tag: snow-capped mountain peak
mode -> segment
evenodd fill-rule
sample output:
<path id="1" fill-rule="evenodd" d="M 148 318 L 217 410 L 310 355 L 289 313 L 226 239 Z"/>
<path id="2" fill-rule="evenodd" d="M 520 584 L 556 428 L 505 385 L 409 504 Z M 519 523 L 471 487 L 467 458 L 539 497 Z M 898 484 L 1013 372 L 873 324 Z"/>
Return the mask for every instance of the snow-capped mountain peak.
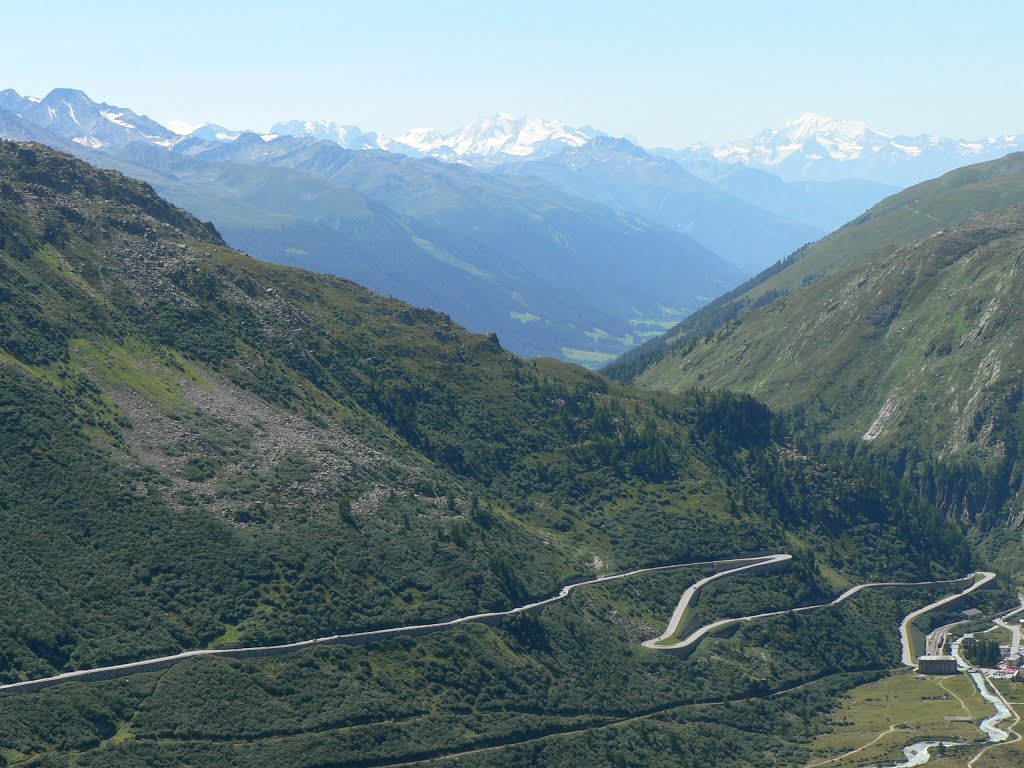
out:
<path id="1" fill-rule="evenodd" d="M 179 136 L 187 136 L 206 125 L 206 123 L 193 123 L 185 120 L 175 119 L 164 122 L 165 127 Z"/>
<path id="2" fill-rule="evenodd" d="M 420 128 L 414 128 L 402 135 L 397 137 L 396 141 L 406 146 L 413 148 L 431 146 L 441 146 L 444 142 L 445 136 L 435 129 L 422 127 Z"/>
<path id="3" fill-rule="evenodd" d="M 360 150 L 386 150 L 417 156 L 426 155 L 449 161 L 468 162 L 487 160 L 492 162 L 525 157 L 540 158 L 554 154 L 568 147 L 581 147 L 596 137 L 606 135 L 588 126 L 577 128 L 567 126 L 563 121 L 514 116 L 504 111 L 493 116 L 480 118 L 451 133 L 444 133 L 432 128 L 415 128 L 393 139 L 378 133 L 326 119 L 285 121 L 274 124 L 265 138 L 273 136 L 309 137 L 334 142 L 347 149 Z M 177 121 L 170 127 L 178 133 L 209 141 L 235 141 L 242 132 L 232 131 L 215 124 L 192 126 Z"/>
<path id="4" fill-rule="evenodd" d="M 890 143 L 892 137 L 874 130 L 861 121 L 838 120 L 826 115 L 809 112 L 789 121 L 782 128 L 766 130 L 752 137 L 729 143 L 713 151 L 714 156 L 720 160 L 765 166 L 779 165 L 795 154 L 816 161 L 827 157 L 840 162 L 857 159 L 867 152 Z"/>
<path id="5" fill-rule="evenodd" d="M 765 130 L 753 136 L 729 142 L 716 148 L 697 146 L 679 151 L 672 156 L 697 173 L 707 162 L 740 165 L 773 172 L 786 180 L 832 180 L 854 178 L 865 178 L 892 184 L 906 185 L 931 177 L 965 164 L 998 157 L 1021 148 L 1019 136 L 1011 135 L 974 141 L 957 140 L 929 134 L 915 136 L 895 135 L 879 131 L 860 121 L 838 119 L 818 113 L 807 112 L 777 128 Z"/>
<path id="6" fill-rule="evenodd" d="M 223 126 L 212 123 L 203 123 L 192 128 L 187 135 L 207 141 L 216 142 L 232 142 L 248 131 L 227 129 Z"/>
<path id="7" fill-rule="evenodd" d="M 270 128 L 270 134 L 293 136 L 306 136 L 334 142 L 347 149 L 386 149 L 391 145 L 391 140 L 375 132 L 365 132 L 357 126 L 341 124 L 331 120 L 322 119 L 320 120 L 294 120 L 277 123 Z"/>
<path id="8" fill-rule="evenodd" d="M 141 141 L 168 146 L 178 137 L 174 133 L 150 118 L 127 109 L 93 101 L 82 90 L 63 88 L 53 90 L 42 99 L 22 97 L 10 89 L 0 92 L 0 107 L 7 109 L 63 138 L 93 149 L 124 146 L 134 141 Z"/>
<path id="9" fill-rule="evenodd" d="M 501 156 L 522 157 L 532 155 L 541 156 L 561 150 L 567 146 L 580 147 L 600 133 L 590 128 L 573 128 L 558 120 L 551 121 L 528 117 L 515 117 L 503 111 L 493 116 L 477 119 L 455 132 L 444 134 L 432 129 L 415 129 L 397 137 L 395 141 L 425 154 L 492 158 Z"/>
<path id="10" fill-rule="evenodd" d="M 851 138 L 856 137 L 862 137 L 868 134 L 885 135 L 872 130 L 864 122 L 848 120 L 838 120 L 829 116 L 811 112 L 807 112 L 797 118 L 787 122 L 781 132 L 794 139 L 799 140 L 815 136 L 825 136 L 832 137 L 843 136 Z"/>

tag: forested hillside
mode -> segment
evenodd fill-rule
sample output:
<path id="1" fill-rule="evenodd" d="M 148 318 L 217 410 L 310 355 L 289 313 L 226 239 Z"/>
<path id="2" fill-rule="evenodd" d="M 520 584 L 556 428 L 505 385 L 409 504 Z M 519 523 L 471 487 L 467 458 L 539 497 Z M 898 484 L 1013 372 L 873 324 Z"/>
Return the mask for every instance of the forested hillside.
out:
<path id="1" fill-rule="evenodd" d="M 864 580 L 962 575 L 972 556 L 960 535 L 884 470 L 816 457 L 788 440 L 786 424 L 751 397 L 699 390 L 655 395 L 554 360 L 523 361 L 493 337 L 470 334 L 443 315 L 384 298 L 344 280 L 256 261 L 226 247 L 216 231 L 157 197 L 149 187 L 38 145 L 1 142 L 0 163 L 0 523 L 6 547 L 0 563 L 0 683 L 193 648 L 283 641 L 508 607 L 551 593 L 576 576 L 761 551 L 794 551 L 791 572 L 752 578 L 733 600 L 723 587 L 720 603 L 794 605 Z M 266 661 L 195 660 L 164 672 L 0 697 L 0 760 L 33 765 L 377 765 L 488 744 L 533 744 L 477 758 L 480 764 L 620 762 L 627 755 L 651 755 L 651 764 L 704 765 L 709 751 L 732 742 L 734 765 L 793 763 L 837 693 L 895 662 L 897 619 L 922 593 L 877 593 L 839 608 L 742 629 L 738 637 L 713 640 L 690 662 L 638 646 L 658 633 L 682 589 L 699 575 L 684 571 L 588 592 L 549 611 L 496 627 L 470 626 L 436 636 L 312 651 Z M 737 701 L 805 684 L 797 696 L 695 709 L 694 701 Z M 563 741 L 530 740 L 565 731 Z"/>
<path id="2" fill-rule="evenodd" d="M 663 389 L 682 389 L 699 384 L 751 393 L 792 416 L 791 424 L 808 437 L 850 453 L 860 452 L 906 476 L 920 491 L 956 517 L 984 530 L 1003 523 L 1020 524 L 1022 359 L 1021 256 L 1024 251 L 1024 207 L 1016 206 L 994 214 L 978 215 L 966 223 L 876 255 L 728 323 L 704 338 L 691 340 L 638 378 L 640 384 Z"/>

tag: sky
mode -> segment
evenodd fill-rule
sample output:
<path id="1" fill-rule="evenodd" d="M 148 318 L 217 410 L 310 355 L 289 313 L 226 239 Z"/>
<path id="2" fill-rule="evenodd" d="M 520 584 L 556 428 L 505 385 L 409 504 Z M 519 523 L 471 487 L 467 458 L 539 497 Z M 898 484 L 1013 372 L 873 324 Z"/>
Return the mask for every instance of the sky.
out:
<path id="1" fill-rule="evenodd" d="M 699 142 L 720 143 L 774 127 L 807 111 L 860 120 L 887 133 L 934 133 L 963 139 L 1024 131 L 1024 99 L 1020 99 L 1020 30 L 1024 28 L 1024 2 L 865 1 L 711 2 L 619 2 L 454 0 L 363 2 L 176 0 L 172 3 L 46 0 L 5 6 L 0 87 L 39 97 L 55 87 L 77 87 L 96 100 L 127 107 L 161 121 L 214 122 L 232 128 L 267 129 L 277 120 L 326 118 L 395 136 L 415 126 L 452 130 L 471 120 L 501 111 L 591 125 L 614 135 L 628 135 L 648 146 L 680 147 Z"/>

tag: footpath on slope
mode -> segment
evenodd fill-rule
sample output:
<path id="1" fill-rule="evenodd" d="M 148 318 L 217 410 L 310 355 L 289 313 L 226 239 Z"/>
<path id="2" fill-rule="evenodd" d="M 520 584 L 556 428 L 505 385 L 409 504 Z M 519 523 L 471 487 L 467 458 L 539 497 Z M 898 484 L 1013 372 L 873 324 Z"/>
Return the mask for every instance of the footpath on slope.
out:
<path id="1" fill-rule="evenodd" d="M 265 657 L 295 652 L 322 645 L 337 644 L 359 645 L 395 637 L 423 635 L 451 628 L 467 622 L 496 623 L 509 616 L 536 611 L 566 598 L 576 589 L 620 580 L 639 575 L 695 567 L 723 569 L 691 585 L 683 594 L 664 634 L 642 644 L 646 647 L 688 655 L 704 637 L 729 625 L 796 612 L 806 612 L 840 604 L 866 588 L 932 586 L 961 583 L 975 579 L 976 573 L 962 579 L 924 582 L 884 582 L 863 584 L 851 588 L 830 602 L 742 617 L 722 619 L 699 628 L 679 642 L 665 643 L 678 632 L 687 610 L 707 585 L 720 578 L 745 572 L 762 572 L 786 566 L 793 556 L 785 553 L 684 563 L 636 569 L 567 584 L 554 596 L 504 611 L 485 612 L 433 623 L 412 625 L 334 635 L 286 644 L 237 648 L 201 649 L 151 659 L 84 670 L 71 671 L 48 677 L 0 685 L 0 693 L 34 691 L 68 682 L 103 680 L 164 669 L 188 659 L 211 656 L 234 658 Z M 983 573 L 985 577 L 966 590 L 933 603 L 928 609 L 963 596 L 991 580 L 995 574 Z M 906 625 L 923 610 L 908 615 L 901 626 L 904 658 L 910 653 Z"/>

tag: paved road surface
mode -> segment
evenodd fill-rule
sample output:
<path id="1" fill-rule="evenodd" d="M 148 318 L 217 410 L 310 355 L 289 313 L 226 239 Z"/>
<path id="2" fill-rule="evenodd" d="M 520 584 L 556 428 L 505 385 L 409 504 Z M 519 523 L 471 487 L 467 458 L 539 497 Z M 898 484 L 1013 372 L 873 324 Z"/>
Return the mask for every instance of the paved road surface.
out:
<path id="1" fill-rule="evenodd" d="M 657 649 L 677 649 L 685 646 L 679 643 L 672 644 L 664 642 L 675 636 L 680 631 L 680 625 L 687 610 L 707 585 L 718 579 L 744 572 L 753 572 L 779 566 L 792 560 L 792 556 L 788 554 L 778 554 L 768 556 L 758 561 L 749 563 L 727 570 L 719 572 L 700 580 L 688 588 L 683 594 L 674 611 L 667 628 L 663 634 L 656 638 L 643 642 L 644 646 Z"/>
<path id="2" fill-rule="evenodd" d="M 638 575 L 693 567 L 724 568 L 734 567 L 728 573 L 766 562 L 789 561 L 792 555 L 784 554 L 766 555 L 684 563 L 638 569 L 577 582 L 564 586 L 557 595 L 505 611 L 485 612 L 434 623 L 405 626 L 335 635 L 286 644 L 243 648 L 201 649 L 141 661 L 63 673 L 50 677 L 4 685 L 0 685 L 0 693 L 33 691 L 67 682 L 101 680 L 164 669 L 187 659 L 208 656 L 222 656 L 234 658 L 273 656 L 302 650 L 321 645 L 336 644 L 362 644 L 395 637 L 426 634 L 451 628 L 467 622 L 496 622 L 505 617 L 537 610 L 566 598 L 576 589 L 615 581 Z"/>
<path id="3" fill-rule="evenodd" d="M 863 584 L 852 587 L 831 601 L 823 603 L 791 609 L 763 613 L 742 617 L 721 619 L 701 627 L 676 643 L 668 644 L 663 642 L 675 634 L 689 601 L 693 599 L 706 584 L 715 579 L 751 569 L 750 565 L 713 575 L 692 586 L 684 595 L 674 614 L 669 627 L 659 638 L 643 643 L 648 647 L 664 650 L 692 651 L 703 638 L 730 625 L 792 613 L 808 612 L 840 604 L 867 589 L 898 587 L 932 586 L 961 584 L 974 579 L 977 573 L 958 580 L 915 582 L 880 582 Z M 982 580 L 974 582 L 967 589 L 945 598 L 909 615 L 903 621 L 900 628 L 904 659 L 910 656 L 908 625 L 912 619 L 932 608 L 958 598 L 978 588 L 994 578 L 996 574 L 984 573 Z M 763 568 L 769 563 L 764 563 L 759 566 Z"/>
<path id="4" fill-rule="evenodd" d="M 989 572 L 976 572 L 959 581 L 963 582 L 969 579 L 974 579 L 974 583 L 962 591 L 945 597 L 908 614 L 904 619 L 900 628 L 903 651 L 902 656 L 902 662 L 905 666 L 916 667 L 916 661 L 913 656 L 910 640 L 910 630 L 911 624 L 916 618 L 937 608 L 954 601 L 983 587 L 995 578 L 996 574 Z M 948 631 L 949 625 L 943 629 Z"/>
<path id="5" fill-rule="evenodd" d="M 1018 594 L 1018 598 L 1021 606 L 994 620 L 995 623 L 1009 630 L 1012 636 L 1010 654 L 1016 654 L 1020 652 L 1022 630 L 1020 621 L 1016 619 L 1010 622 L 1005 621 L 1024 611 L 1024 594 Z"/>
<path id="6" fill-rule="evenodd" d="M 687 609 L 706 585 L 717 579 L 740 573 L 762 571 L 784 566 L 793 559 L 790 554 L 777 554 L 685 563 L 639 569 L 568 584 L 555 596 L 504 611 L 480 613 L 429 624 L 412 625 L 335 635 L 279 645 L 224 649 L 201 649 L 142 661 L 64 673 L 46 678 L 0 685 L 0 692 L 26 692 L 74 681 L 103 680 L 167 668 L 187 659 L 206 656 L 222 656 L 234 658 L 273 656 L 330 644 L 361 644 L 394 637 L 429 634 L 470 622 L 496 622 L 509 616 L 538 610 L 566 598 L 576 589 L 624 579 L 637 575 L 696 567 L 722 569 L 717 573 L 700 580 L 686 590 L 678 603 L 665 632 L 659 638 L 643 643 L 648 648 L 688 653 L 705 637 L 731 624 L 782 615 L 790 610 L 777 611 L 720 620 L 699 628 L 677 643 L 656 644 L 675 636 Z M 792 609 L 792 612 L 804 612 L 840 604 L 865 589 L 904 586 L 931 586 L 966 582 L 978 573 L 957 581 L 921 582 L 889 582 L 862 584 L 851 588 L 830 602 Z M 994 578 L 994 574 L 985 573 L 967 589 L 909 614 L 901 626 L 904 660 L 910 657 L 908 627 L 911 620 L 924 612 L 970 592 Z"/>

